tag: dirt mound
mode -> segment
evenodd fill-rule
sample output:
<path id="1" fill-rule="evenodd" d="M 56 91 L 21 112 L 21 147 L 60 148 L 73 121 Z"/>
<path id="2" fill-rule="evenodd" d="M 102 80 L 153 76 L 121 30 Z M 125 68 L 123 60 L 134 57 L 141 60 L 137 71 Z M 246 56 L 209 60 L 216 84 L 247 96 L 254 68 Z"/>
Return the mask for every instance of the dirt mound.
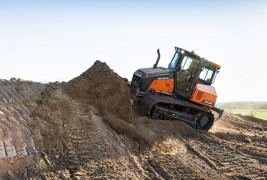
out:
<path id="1" fill-rule="evenodd" d="M 125 177 L 127 176 L 135 179 L 144 178 L 142 174 L 135 174 L 134 170 L 134 164 L 131 163 L 132 159 L 126 147 L 122 145 L 117 134 L 113 131 L 103 122 L 102 118 L 94 114 L 94 108 L 86 106 L 82 103 L 75 101 L 64 92 L 63 88 L 56 86 L 50 86 L 42 93 L 43 95 L 42 101 L 37 109 L 32 114 L 34 121 L 37 121 L 32 129 L 33 134 L 37 142 L 36 142 L 38 151 L 42 156 L 37 162 L 40 173 L 45 178 L 53 177 L 64 178 L 76 178 L 81 177 L 102 178 L 106 177 L 113 178 Z M 116 170 L 116 174 L 112 173 Z M 123 173 L 128 172 L 127 175 Z M 48 174 L 44 172 L 50 172 Z"/>
<path id="2" fill-rule="evenodd" d="M 97 110 L 98 115 L 102 116 L 106 113 L 112 113 L 117 117 L 125 120 L 129 122 L 132 120 L 132 113 L 129 88 L 127 83 L 123 81 L 121 77 L 106 65 L 106 64 L 99 61 L 96 61 L 93 66 L 79 76 L 75 78 L 68 83 L 65 88 L 66 91 L 73 99 L 77 99 L 87 104 L 94 106 Z"/>

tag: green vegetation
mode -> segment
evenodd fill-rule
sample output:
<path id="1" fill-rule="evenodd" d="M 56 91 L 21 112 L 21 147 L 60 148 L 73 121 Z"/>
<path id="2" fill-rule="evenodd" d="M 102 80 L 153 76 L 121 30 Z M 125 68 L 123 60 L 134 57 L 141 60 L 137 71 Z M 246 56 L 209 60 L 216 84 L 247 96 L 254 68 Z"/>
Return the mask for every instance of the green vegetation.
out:
<path id="1" fill-rule="evenodd" d="M 232 102 L 234 103 L 229 103 L 219 104 L 218 106 L 222 108 L 235 114 L 240 114 L 248 116 L 255 117 L 261 119 L 267 120 L 267 102 Z"/>
<path id="2" fill-rule="evenodd" d="M 257 116 L 255 117 L 262 119 L 267 120 L 267 111 L 263 112 L 261 112 L 257 113 Z"/>
<path id="3" fill-rule="evenodd" d="M 250 138 L 246 138 L 245 141 L 249 143 L 252 143 L 252 140 Z"/>
<path id="4" fill-rule="evenodd" d="M 267 120 L 267 110 L 239 110 L 236 109 L 232 110 L 227 110 L 230 111 L 232 113 L 237 114 L 241 114 L 247 116 L 255 117 L 261 119 Z"/>

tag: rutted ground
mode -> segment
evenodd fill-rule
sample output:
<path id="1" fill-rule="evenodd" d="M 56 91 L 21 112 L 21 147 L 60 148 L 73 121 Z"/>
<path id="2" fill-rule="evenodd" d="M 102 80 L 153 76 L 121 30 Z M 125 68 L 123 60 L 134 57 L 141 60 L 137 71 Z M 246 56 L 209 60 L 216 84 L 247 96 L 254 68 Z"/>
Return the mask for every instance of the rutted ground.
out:
<path id="1" fill-rule="evenodd" d="M 37 102 L 41 97 L 41 91 L 44 89 L 45 85 L 29 81 L 25 81 L 18 79 L 11 79 L 10 81 L 4 80 L 0 80 L 0 174 L 7 173 L 7 172 L 12 175 L 12 171 L 7 171 L 20 166 L 25 167 L 26 163 L 31 163 L 31 158 L 27 158 L 30 156 L 36 156 L 37 153 L 30 130 L 30 124 L 32 120 L 30 116 L 33 109 L 37 107 Z"/>
<path id="2" fill-rule="evenodd" d="M 67 83 L 57 83 L 43 84 L 18 80 L 1 80 L 0 86 L 0 177 L 18 179 L 91 179 L 95 178 L 102 179 L 231 179 L 266 179 L 267 159 L 266 135 L 267 121 L 225 113 L 222 119 L 217 122 L 209 132 L 201 131 L 196 131 L 184 123 L 177 121 L 157 121 L 137 115 L 132 116 L 128 86 L 105 64 L 97 61 L 93 66 L 80 76 Z"/>

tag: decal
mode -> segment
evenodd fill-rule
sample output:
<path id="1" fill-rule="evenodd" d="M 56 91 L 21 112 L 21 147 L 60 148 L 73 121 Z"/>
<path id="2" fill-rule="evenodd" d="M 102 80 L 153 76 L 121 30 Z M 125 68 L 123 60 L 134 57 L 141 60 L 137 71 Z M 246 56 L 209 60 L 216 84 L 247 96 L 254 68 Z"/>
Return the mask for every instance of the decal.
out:
<path id="1" fill-rule="evenodd" d="M 207 100 L 203 100 L 202 102 L 206 104 L 213 105 L 213 103 Z"/>
<path id="2" fill-rule="evenodd" d="M 158 77 L 157 79 L 159 80 L 170 79 L 169 77 Z"/>

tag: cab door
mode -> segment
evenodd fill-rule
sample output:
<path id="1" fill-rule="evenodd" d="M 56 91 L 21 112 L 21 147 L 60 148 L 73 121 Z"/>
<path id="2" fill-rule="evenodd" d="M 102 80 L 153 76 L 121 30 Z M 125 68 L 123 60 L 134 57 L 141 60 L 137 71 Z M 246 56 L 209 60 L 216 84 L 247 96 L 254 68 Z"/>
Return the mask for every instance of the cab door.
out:
<path id="1" fill-rule="evenodd" d="M 186 98 L 190 98 L 191 95 L 198 76 L 197 75 L 200 63 L 198 59 L 185 55 L 184 56 L 182 60 L 177 66 L 175 73 L 175 88 L 174 92 L 179 95 L 183 96 Z"/>

